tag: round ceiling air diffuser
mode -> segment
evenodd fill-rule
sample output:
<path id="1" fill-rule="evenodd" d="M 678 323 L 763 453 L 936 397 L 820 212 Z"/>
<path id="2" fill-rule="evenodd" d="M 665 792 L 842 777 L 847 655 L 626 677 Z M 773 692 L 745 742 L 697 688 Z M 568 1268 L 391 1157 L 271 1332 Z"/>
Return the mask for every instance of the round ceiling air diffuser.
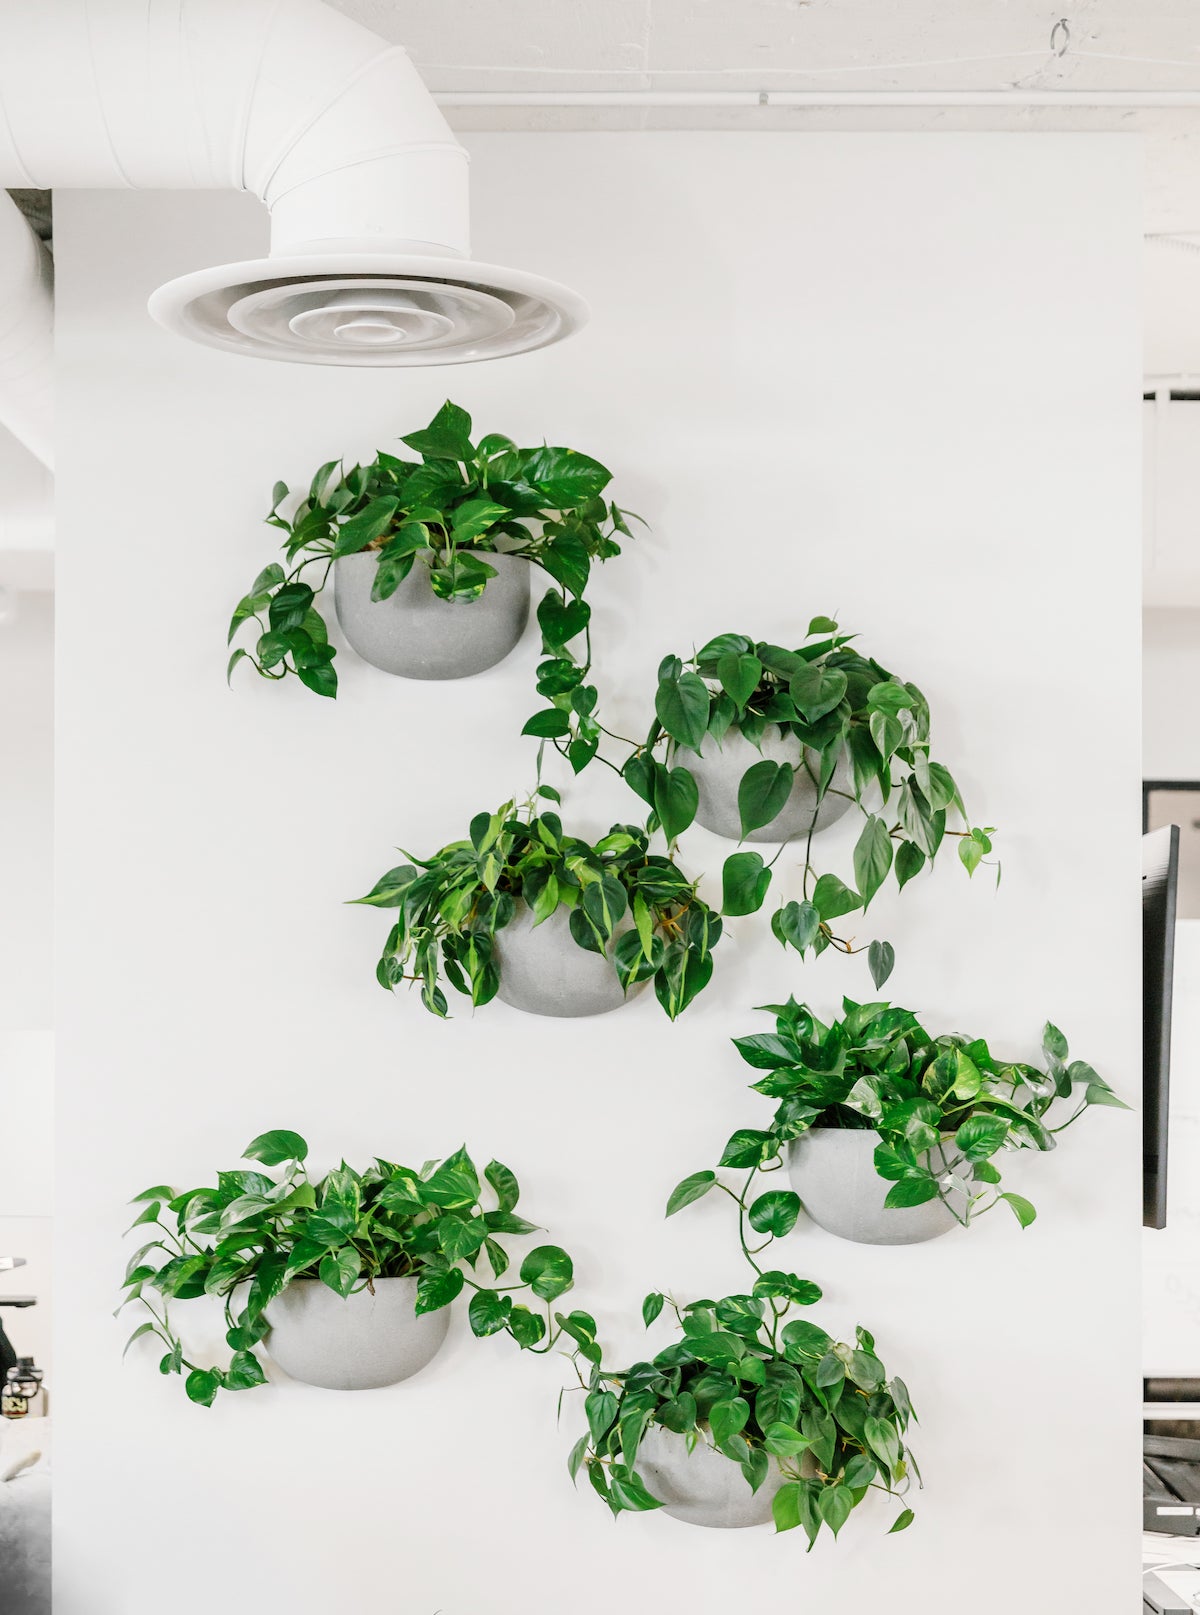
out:
<path id="1" fill-rule="evenodd" d="M 497 359 L 547 346 L 571 334 L 587 321 L 587 305 L 573 291 L 542 277 L 461 258 L 358 253 L 268 258 L 191 273 L 165 284 L 150 297 L 149 311 L 159 324 L 191 340 L 248 356 L 298 363 L 362 367 L 432 366 Z"/>

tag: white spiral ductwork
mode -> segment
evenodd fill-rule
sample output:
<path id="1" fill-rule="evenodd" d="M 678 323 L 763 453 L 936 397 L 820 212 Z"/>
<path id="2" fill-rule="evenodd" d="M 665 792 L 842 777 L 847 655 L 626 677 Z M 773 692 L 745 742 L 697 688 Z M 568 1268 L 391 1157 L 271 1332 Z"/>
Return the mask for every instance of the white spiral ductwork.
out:
<path id="1" fill-rule="evenodd" d="M 53 465 L 53 276 L 49 254 L 13 201 L 0 189 L 0 425 L 6 428 L 47 467 Z"/>
<path id="2" fill-rule="evenodd" d="M 270 256 L 192 273 L 161 287 L 149 301 L 153 318 L 190 339 L 243 354 L 294 362 L 358 366 L 447 364 L 500 357 L 547 345 L 572 332 L 587 316 L 579 297 L 551 281 L 469 259 L 467 158 L 405 53 L 317 0 L 3 0 L 0 17 L 0 185 L 37 187 L 230 188 L 254 192 L 271 212 Z"/>
<path id="3" fill-rule="evenodd" d="M 0 431 L 0 589 L 19 592 L 53 587 L 54 519 L 54 480 L 50 470 L 8 431 Z"/>

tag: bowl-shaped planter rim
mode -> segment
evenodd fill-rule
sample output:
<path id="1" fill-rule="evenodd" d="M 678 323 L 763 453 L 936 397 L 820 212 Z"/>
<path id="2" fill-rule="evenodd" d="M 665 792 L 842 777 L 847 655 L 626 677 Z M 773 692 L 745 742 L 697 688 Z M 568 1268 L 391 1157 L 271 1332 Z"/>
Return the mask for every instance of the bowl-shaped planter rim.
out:
<path id="1" fill-rule="evenodd" d="M 494 667 L 513 650 L 524 632 L 530 609 L 530 562 L 522 555 L 470 550 L 497 570 L 477 599 L 470 601 L 446 601 L 433 593 L 429 567 L 418 555 L 409 573 L 386 601 L 371 600 L 378 552 L 367 550 L 339 557 L 333 567 L 335 612 L 348 645 L 365 661 L 395 676 L 428 680 L 446 680 L 472 676 Z"/>
<path id="2" fill-rule="evenodd" d="M 698 751 L 678 744 L 672 749 L 672 763 L 687 768 L 696 783 L 698 795 L 696 822 L 716 835 L 735 841 L 780 843 L 807 836 L 811 824 L 815 835 L 840 820 L 852 805 L 853 777 L 847 748 L 843 745 L 830 785 L 818 807 L 816 800 L 816 785 L 800 757 L 815 758 L 817 754 L 779 724 L 770 723 L 757 743 L 749 741 L 734 723 L 720 741 L 706 733 Z M 790 795 L 778 814 L 766 825 L 742 835 L 738 796 L 741 780 L 749 768 L 764 760 L 792 763 L 795 773 Z"/>
<path id="3" fill-rule="evenodd" d="M 509 1006 L 530 1014 L 559 1018 L 573 1018 L 610 1013 L 631 1001 L 648 985 L 648 980 L 631 985 L 627 993 L 622 987 L 612 959 L 612 947 L 604 955 L 579 946 L 570 930 L 570 910 L 563 905 L 535 926 L 531 908 L 517 898 L 511 920 L 494 934 L 494 957 L 499 973 L 498 997 Z M 628 913 L 615 929 L 618 937 L 633 925 Z"/>
<path id="4" fill-rule="evenodd" d="M 415 1311 L 417 1278 L 413 1275 L 373 1279 L 374 1294 L 364 1287 L 344 1299 L 317 1278 L 295 1278 L 265 1309 L 270 1330 L 263 1342 L 270 1357 L 291 1378 L 328 1389 L 343 1390 L 377 1389 L 406 1380 L 426 1366 L 444 1344 L 450 1321 L 450 1307 L 418 1315 Z"/>
<path id="5" fill-rule="evenodd" d="M 651 1494 L 661 1502 L 663 1512 L 687 1524 L 718 1529 L 740 1529 L 771 1523 L 773 1499 L 786 1479 L 776 1459 L 771 1457 L 767 1474 L 757 1491 L 752 1490 L 739 1465 L 709 1445 L 708 1431 L 702 1426 L 699 1440 L 692 1450 L 688 1450 L 688 1437 L 651 1422 L 642 1439 L 634 1466 Z"/>
<path id="6" fill-rule="evenodd" d="M 920 1244 L 952 1231 L 958 1224 L 956 1217 L 940 1196 L 915 1207 L 889 1208 L 884 1203 L 893 1182 L 880 1176 L 874 1166 L 874 1151 L 882 1139 L 874 1128 L 845 1128 L 814 1126 L 789 1143 L 787 1163 L 789 1178 L 811 1220 L 835 1236 L 857 1243 L 880 1245 Z"/>

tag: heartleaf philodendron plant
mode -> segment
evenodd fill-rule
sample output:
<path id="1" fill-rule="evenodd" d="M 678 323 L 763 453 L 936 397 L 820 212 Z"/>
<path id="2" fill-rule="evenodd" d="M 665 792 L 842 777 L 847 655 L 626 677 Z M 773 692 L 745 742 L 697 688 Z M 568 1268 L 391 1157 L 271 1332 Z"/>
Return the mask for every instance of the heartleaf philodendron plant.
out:
<path id="1" fill-rule="evenodd" d="M 719 748 L 732 732 L 759 748 L 768 734 L 796 743 L 794 761 L 764 757 L 745 768 L 736 792 L 742 837 L 770 825 L 787 802 L 798 775 L 811 785 L 812 813 L 805 838 L 802 897 L 782 905 L 772 917 L 772 929 L 781 944 L 815 956 L 831 945 L 846 953 L 861 951 L 834 930 L 835 921 L 867 907 L 890 873 L 900 890 L 934 858 L 947 834 L 957 839 L 960 861 L 971 874 L 992 850 L 993 827 L 972 827 L 952 773 L 930 755 L 930 709 L 920 690 L 856 650 L 834 620 L 818 616 L 810 622 L 805 644 L 793 651 L 731 632 L 710 641 L 688 661 L 670 655 L 660 664 L 653 722 L 646 740 L 624 764 L 623 774 L 673 844 L 696 818 L 700 792 L 689 762 L 705 743 Z M 854 887 L 832 872 L 819 873 L 812 863 L 813 820 L 824 802 L 840 797 L 865 819 L 853 853 Z M 724 861 L 724 915 L 750 914 L 762 907 L 781 848 L 769 864 L 757 850 L 739 850 Z M 869 964 L 877 988 L 889 975 L 895 958 L 890 944 L 877 940 L 869 946 Z M 950 814 L 958 814 L 964 828 L 947 828 Z"/>
<path id="2" fill-rule="evenodd" d="M 577 769 L 591 757 L 599 731 L 593 718 L 596 690 L 588 684 L 590 607 L 583 598 L 592 564 L 621 553 L 617 535 L 631 536 L 626 512 L 602 497 L 612 478 L 609 469 L 576 450 L 545 445 L 523 449 L 499 433 L 472 442 L 472 417 L 448 400 L 426 427 L 399 439 L 417 459 L 379 452 L 371 463 L 347 468 L 338 460 L 321 466 L 290 518 L 281 512 L 290 490 L 277 482 L 267 522 L 284 533 L 285 565 L 273 564 L 260 573 L 233 613 L 229 641 L 250 621 L 259 633 L 254 647 L 234 650 L 228 672 L 245 658 L 265 677 L 279 681 L 291 672 L 319 695 L 336 696 L 335 654 L 316 603 L 335 559 L 366 551 L 377 556 L 371 599 L 388 600 L 416 564 L 427 568 L 433 593 L 445 601 L 471 601 L 483 594 L 495 571 L 485 558 L 490 553 L 524 556 L 554 581 L 537 610 L 546 660 L 538 669 L 539 693 L 569 699 L 556 705 L 555 733 Z M 581 636 L 588 648 L 582 660 L 570 648 Z"/>
<path id="3" fill-rule="evenodd" d="M 242 1159 L 284 1169 L 278 1178 L 253 1168 L 219 1172 L 217 1185 L 179 1193 L 164 1184 L 149 1188 L 133 1199 L 143 1208 L 129 1231 L 144 1229 L 154 1236 L 134 1253 L 127 1266 L 121 1308 L 137 1301 L 149 1314 L 125 1345 L 152 1335 L 167 1349 L 159 1364 L 162 1374 L 184 1374 L 188 1398 L 208 1407 L 221 1389 L 244 1390 L 266 1382 L 256 1348 L 269 1333 L 269 1305 L 294 1279 L 316 1279 L 344 1298 L 381 1279 L 416 1277 L 416 1314 L 447 1307 L 465 1288 L 470 1289 L 469 1322 L 477 1337 L 507 1331 L 521 1348 L 546 1352 L 564 1332 L 551 1318 L 550 1306 L 573 1285 L 573 1264 L 565 1251 L 549 1244 L 532 1249 L 521 1264 L 519 1285 L 483 1284 L 473 1276 L 482 1255 L 498 1281 L 511 1261 L 499 1236 L 530 1234 L 537 1228 L 515 1213 L 520 1188 L 510 1169 L 493 1160 L 482 1173 L 496 1205 L 485 1211 L 480 1200 L 484 1184 L 465 1148 L 417 1170 L 379 1159 L 361 1173 L 343 1163 L 316 1181 L 306 1171 L 307 1143 L 295 1132 L 276 1129 L 253 1140 Z M 201 1366 L 190 1360 L 170 1315 L 170 1304 L 207 1295 L 223 1298 L 231 1360 L 226 1368 Z M 546 1317 L 513 1297 L 524 1288 L 546 1305 Z"/>
<path id="4" fill-rule="evenodd" d="M 1036 1218 L 1035 1208 L 1024 1196 L 1002 1190 L 997 1156 L 1016 1149 L 1052 1150 L 1059 1135 L 1092 1105 L 1128 1108 L 1087 1062 L 1069 1061 L 1067 1039 L 1051 1022 L 1043 1030 L 1044 1067 L 998 1057 L 983 1039 L 928 1033 L 912 1012 L 883 1002 L 861 1005 L 845 998 L 842 1018 L 827 1025 L 791 998 L 786 1004 L 762 1006 L 775 1017 L 775 1030 L 733 1040 L 743 1059 L 763 1074 L 751 1087 L 779 1103 L 767 1129 L 739 1129 L 728 1140 L 719 1165 L 751 1172 L 742 1201 L 757 1172 L 780 1168 L 787 1145 L 814 1127 L 874 1130 L 880 1136 L 873 1160 L 879 1176 L 891 1184 L 883 1204 L 888 1208 L 914 1207 L 939 1198 L 962 1226 L 1004 1201 L 1025 1228 Z M 789 1191 L 772 1191 L 742 1208 L 751 1228 L 776 1235 L 789 1232 L 799 1216 L 801 1197 Z M 733 1194 L 710 1170 L 687 1179 L 693 1199 L 715 1186 Z M 1050 1111 L 1059 1103 L 1075 1107 L 1053 1126 Z"/>
<path id="5" fill-rule="evenodd" d="M 387 872 L 359 903 L 399 911 L 377 966 L 377 980 L 389 991 L 403 981 L 420 982 L 423 1002 L 435 1015 L 446 1017 L 448 1003 L 440 984 L 442 975 L 475 1005 L 487 1004 L 499 991 L 501 972 L 495 941 L 523 902 L 539 925 L 561 909 L 568 911 L 571 938 L 580 949 L 610 956 L 616 976 L 625 989 L 652 977 L 659 1002 L 673 1020 L 712 978 L 712 950 L 721 936 L 721 920 L 697 895 L 695 887 L 669 857 L 648 853 L 648 834 L 638 827 L 616 825 L 594 845 L 567 834 L 557 813 L 516 808 L 511 800 L 494 813 L 481 813 L 470 822 L 469 838 L 446 846 L 427 860 L 415 858 Z M 558 800 L 553 787 L 543 786 L 540 794 Z"/>
<path id="6" fill-rule="evenodd" d="M 839 1343 L 816 1324 L 790 1316 L 793 1306 L 808 1306 L 821 1297 L 818 1286 L 793 1274 L 760 1271 L 750 1293 L 680 1304 L 656 1291 L 645 1298 L 642 1317 L 649 1326 L 668 1305 L 680 1326 L 681 1338 L 648 1360 L 619 1371 L 604 1369 L 598 1347 L 577 1352 L 591 1367 L 580 1371 L 588 1429 L 572 1450 L 568 1464 L 573 1479 L 581 1468 L 614 1514 L 662 1507 L 637 1469 L 639 1449 L 652 1425 L 682 1437 L 690 1451 L 705 1445 L 736 1465 L 754 1492 L 777 1470 L 772 1512 L 777 1532 L 803 1527 L 811 1547 L 824 1525 L 836 1536 L 852 1512 L 874 1489 L 902 1499 L 916 1466 L 904 1438 L 913 1411 L 903 1380 L 888 1377 L 869 1332 L 859 1327 L 854 1345 Z M 907 1528 L 914 1514 L 905 1506 L 890 1530 Z"/>
<path id="7" fill-rule="evenodd" d="M 887 1374 L 870 1333 L 859 1326 L 853 1345 L 838 1342 L 818 1325 L 791 1314 L 821 1300 L 821 1289 L 809 1279 L 759 1262 L 763 1251 L 793 1227 L 799 1207 L 795 1195 L 770 1192 L 749 1204 L 755 1168 L 740 1193 L 709 1172 L 694 1173 L 675 1188 L 667 1204 L 668 1217 L 717 1188 L 738 1206 L 738 1243 L 754 1275 L 750 1292 L 683 1304 L 654 1291 L 643 1302 L 643 1320 L 649 1327 L 669 1305 L 683 1336 L 652 1358 L 619 1371 L 605 1369 L 600 1348 L 577 1335 L 576 1370 L 585 1398 L 588 1431 L 577 1442 L 568 1461 L 572 1478 L 584 1467 L 594 1488 L 616 1514 L 662 1506 L 636 1467 L 639 1448 L 652 1425 L 684 1438 L 689 1452 L 706 1445 L 739 1467 L 750 1490 L 757 1491 L 776 1469 L 772 1513 L 778 1532 L 802 1526 L 811 1547 L 824 1524 L 836 1536 L 853 1510 L 875 1489 L 902 1498 L 917 1470 L 904 1438 L 914 1412 L 905 1383 Z M 890 1529 L 903 1530 L 913 1521 L 912 1510 L 905 1506 Z M 747 1224 L 766 1237 L 756 1247 L 748 1243 Z"/>

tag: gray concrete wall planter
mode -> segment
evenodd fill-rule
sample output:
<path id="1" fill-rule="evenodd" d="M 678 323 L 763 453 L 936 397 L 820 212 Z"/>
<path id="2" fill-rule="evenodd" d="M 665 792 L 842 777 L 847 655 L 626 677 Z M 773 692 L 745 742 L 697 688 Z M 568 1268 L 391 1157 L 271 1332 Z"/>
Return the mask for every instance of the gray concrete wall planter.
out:
<path id="1" fill-rule="evenodd" d="M 788 1175 L 810 1218 L 821 1227 L 844 1240 L 874 1245 L 901 1245 L 919 1243 L 934 1239 L 958 1226 L 955 1216 L 940 1198 L 915 1207 L 887 1208 L 884 1203 L 891 1184 L 876 1173 L 872 1156 L 881 1139 L 877 1131 L 814 1127 L 791 1143 L 788 1154 Z"/>
<path id="2" fill-rule="evenodd" d="M 802 747 L 797 737 L 770 724 L 756 747 L 737 728 L 731 728 L 719 743 L 707 734 L 698 752 L 685 747 L 676 748 L 673 762 L 690 770 L 698 788 L 697 824 L 727 839 L 776 843 L 806 836 L 811 825 L 818 831 L 836 823 L 852 805 L 848 795 L 827 794 L 817 809 L 815 785 L 807 770 L 800 765 Z M 745 772 L 762 759 L 792 764 L 796 771 L 791 794 L 778 815 L 766 825 L 742 838 L 737 789 Z M 852 775 L 847 757 L 843 754 L 835 769 L 830 788 L 847 793 L 852 792 Z M 814 773 L 819 766 L 816 752 L 806 751 Z"/>
<path id="3" fill-rule="evenodd" d="M 561 907 L 536 927 L 529 906 L 518 900 L 512 921 L 495 934 L 495 956 L 500 972 L 499 998 L 510 1006 L 535 1015 L 555 1017 L 582 1017 L 602 1014 L 617 1010 L 638 995 L 648 983 L 638 983 L 624 993 L 611 958 L 579 947 L 570 931 L 569 911 Z M 618 935 L 629 926 L 619 925 Z"/>
<path id="4" fill-rule="evenodd" d="M 293 1379 L 334 1390 L 361 1390 L 379 1388 L 403 1381 L 425 1367 L 441 1348 L 449 1328 L 450 1308 L 416 1316 L 414 1309 L 418 1281 L 413 1277 L 375 1279 L 374 1294 L 364 1289 L 344 1299 L 318 1280 L 296 1279 L 268 1307 L 266 1316 L 271 1329 L 263 1342 L 275 1363 Z"/>
<path id="5" fill-rule="evenodd" d="M 661 1502 L 665 1513 L 688 1524 L 720 1529 L 745 1528 L 773 1522 L 772 1503 L 785 1478 L 774 1459 L 760 1488 L 753 1492 L 738 1465 L 702 1441 L 689 1453 L 686 1437 L 657 1424 L 650 1424 L 639 1447 L 635 1467 L 652 1496 Z"/>
<path id="6" fill-rule="evenodd" d="M 362 659 L 390 674 L 414 679 L 443 680 L 472 676 L 496 665 L 514 649 L 526 627 L 530 607 L 530 564 L 515 555 L 488 554 L 481 557 L 497 571 L 477 600 L 466 602 L 444 601 L 433 593 L 427 568 L 419 559 L 391 597 L 381 603 L 370 600 L 377 562 L 373 551 L 340 557 L 334 564 L 334 599 L 337 618 L 348 643 Z"/>

